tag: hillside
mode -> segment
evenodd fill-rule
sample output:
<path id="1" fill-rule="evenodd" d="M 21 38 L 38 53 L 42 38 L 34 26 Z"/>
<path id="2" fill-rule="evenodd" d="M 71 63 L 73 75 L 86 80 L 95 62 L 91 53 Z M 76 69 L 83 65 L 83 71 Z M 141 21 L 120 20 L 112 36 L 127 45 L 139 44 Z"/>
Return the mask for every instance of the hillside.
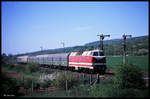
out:
<path id="1" fill-rule="evenodd" d="M 149 37 L 147 36 L 139 36 L 141 37 L 137 37 L 127 38 L 127 54 L 130 55 L 134 55 L 139 56 L 144 55 L 148 55 L 149 51 L 148 53 L 148 44 L 149 46 L 148 41 Z M 16 56 L 25 55 L 36 55 L 43 54 L 60 53 L 64 53 L 64 52 L 66 53 L 74 51 L 80 51 L 93 49 L 97 49 L 99 46 L 99 41 L 93 41 L 95 42 L 86 43 L 85 45 L 81 46 L 68 47 L 64 48 L 52 49 L 41 51 L 43 52 L 39 51 L 29 53 L 21 54 L 20 54 Z M 122 55 L 122 39 L 114 39 L 110 40 L 104 40 L 104 49 L 105 55 Z"/>

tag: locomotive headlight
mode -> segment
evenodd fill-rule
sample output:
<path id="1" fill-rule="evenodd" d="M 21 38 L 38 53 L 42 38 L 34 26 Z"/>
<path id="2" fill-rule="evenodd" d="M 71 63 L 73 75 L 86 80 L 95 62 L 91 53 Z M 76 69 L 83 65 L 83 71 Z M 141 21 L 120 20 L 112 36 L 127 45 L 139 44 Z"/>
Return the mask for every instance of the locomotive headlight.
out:
<path id="1" fill-rule="evenodd" d="M 93 56 L 93 61 L 92 59 L 93 63 L 94 63 L 98 60 L 94 57 Z"/>

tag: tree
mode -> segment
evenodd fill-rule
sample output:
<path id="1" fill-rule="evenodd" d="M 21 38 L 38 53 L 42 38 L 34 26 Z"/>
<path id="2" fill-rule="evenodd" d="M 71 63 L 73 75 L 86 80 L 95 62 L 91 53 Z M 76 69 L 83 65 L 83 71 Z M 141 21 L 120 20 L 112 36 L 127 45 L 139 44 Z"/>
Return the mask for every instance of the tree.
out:
<path id="1" fill-rule="evenodd" d="M 66 89 L 66 79 L 67 81 L 67 88 L 69 89 L 73 88 L 73 87 L 78 85 L 79 82 L 77 78 L 72 75 L 68 73 L 69 74 L 65 74 L 63 71 L 62 73 L 59 73 L 61 74 L 57 76 L 54 82 L 55 86 L 63 89 Z"/>
<path id="2" fill-rule="evenodd" d="M 117 84 L 118 87 L 121 88 L 143 88 L 145 87 L 145 83 L 143 73 L 139 67 L 140 66 L 135 65 L 131 63 L 130 64 L 120 65 L 117 66 L 115 72 L 116 72 L 115 74 L 114 83 Z"/>
<path id="3" fill-rule="evenodd" d="M 16 81 L 13 79 L 7 76 L 5 72 L 2 72 L 1 77 L 2 84 L 1 88 L 1 92 L 3 92 L 0 94 L 5 95 L 13 95 L 18 96 L 20 94 L 19 91 L 19 86 L 18 86 Z"/>
<path id="4" fill-rule="evenodd" d="M 39 65 L 35 63 L 28 63 L 26 66 L 26 72 L 29 73 L 35 72 L 39 69 Z"/>
<path id="5" fill-rule="evenodd" d="M 2 59 L 2 63 L 7 61 L 8 60 L 8 56 L 4 53 L 1 55 Z"/>

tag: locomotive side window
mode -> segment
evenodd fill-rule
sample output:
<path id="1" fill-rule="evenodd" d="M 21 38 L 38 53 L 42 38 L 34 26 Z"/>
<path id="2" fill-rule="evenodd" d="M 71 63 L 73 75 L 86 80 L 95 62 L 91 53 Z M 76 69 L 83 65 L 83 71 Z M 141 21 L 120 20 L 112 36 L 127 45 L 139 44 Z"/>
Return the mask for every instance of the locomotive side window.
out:
<path id="1" fill-rule="evenodd" d="M 104 53 L 102 52 L 100 52 L 100 56 L 104 56 Z"/>

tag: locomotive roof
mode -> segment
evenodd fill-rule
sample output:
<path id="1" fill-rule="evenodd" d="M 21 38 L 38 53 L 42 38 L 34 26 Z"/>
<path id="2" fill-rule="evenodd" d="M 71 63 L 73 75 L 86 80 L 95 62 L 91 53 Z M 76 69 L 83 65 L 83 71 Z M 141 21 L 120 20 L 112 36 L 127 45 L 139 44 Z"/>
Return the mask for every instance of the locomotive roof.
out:
<path id="1" fill-rule="evenodd" d="M 69 55 L 72 56 L 79 56 L 77 55 L 86 56 L 90 56 L 92 52 L 103 52 L 103 50 L 95 49 L 97 50 L 92 50 L 80 52 L 81 51 L 77 52 L 73 52 Z"/>

